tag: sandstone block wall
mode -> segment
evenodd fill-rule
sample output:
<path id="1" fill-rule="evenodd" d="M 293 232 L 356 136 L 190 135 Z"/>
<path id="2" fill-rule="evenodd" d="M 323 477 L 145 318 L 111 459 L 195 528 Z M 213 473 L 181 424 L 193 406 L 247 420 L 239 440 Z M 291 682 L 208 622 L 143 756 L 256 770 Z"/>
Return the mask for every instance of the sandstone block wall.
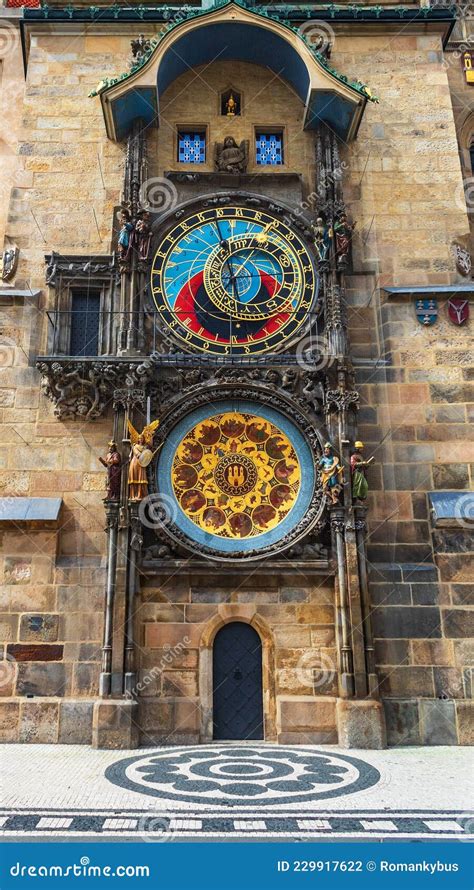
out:
<path id="1" fill-rule="evenodd" d="M 469 232 L 449 81 L 438 35 L 382 35 L 374 31 L 336 35 L 332 62 L 342 72 L 366 81 L 381 102 L 367 107 L 356 143 L 341 152 L 346 166 L 346 200 L 355 222 L 354 265 L 348 294 L 350 329 L 361 395 L 360 435 L 377 459 L 370 473 L 370 555 L 377 654 L 392 743 L 467 740 L 470 654 L 468 648 L 470 545 L 461 535 L 431 530 L 426 491 L 446 488 L 466 491 L 472 484 L 472 454 L 468 422 L 472 417 L 472 372 L 466 364 L 469 330 L 451 326 L 440 303 L 440 321 L 430 330 L 418 326 L 411 298 L 386 298 L 383 284 L 450 284 L 457 279 L 450 242 Z M 44 284 L 44 253 L 109 253 L 114 209 L 120 200 L 125 148 L 106 140 L 99 100 L 87 95 L 102 78 L 126 70 L 130 41 L 138 29 L 121 27 L 120 34 L 99 30 L 82 34 L 33 34 L 24 99 L 17 93 L 22 121 L 16 158 L 20 172 L 12 185 L 6 231 L 22 250 L 15 286 L 42 293 L 28 300 L 0 297 L 1 336 L 7 357 L 0 371 L 0 496 L 61 496 L 64 501 L 59 530 L 7 529 L 2 534 L 2 640 L 12 665 L 0 705 L 3 739 L 10 741 L 88 741 L 92 700 L 96 696 L 103 602 L 105 550 L 102 505 L 104 476 L 97 459 L 110 435 L 111 417 L 91 423 L 57 421 L 51 403 L 41 395 L 34 359 L 45 347 L 48 321 L 43 311 L 52 299 Z M 137 617 L 141 664 L 144 677 L 185 634 L 192 642 L 142 693 L 142 736 L 160 740 L 179 727 L 190 737 L 196 733 L 198 634 L 223 606 L 251 607 L 269 629 L 275 658 L 273 727 L 281 742 L 334 733 L 334 685 L 306 692 L 298 682 L 298 662 L 308 647 L 334 653 L 334 599 L 332 579 L 316 583 L 285 578 L 225 585 L 211 577 L 206 580 L 175 579 L 170 591 L 144 578 Z M 289 172 L 302 172 L 305 198 L 314 190 L 312 135 L 300 131 L 302 107 L 287 85 L 252 66 L 214 64 L 198 79 L 186 74 L 168 90 L 162 130 L 152 132 L 149 148 L 150 177 L 175 167 L 175 125 L 206 123 L 211 142 L 221 141 L 231 125 L 219 114 L 218 91 L 233 86 L 242 92 L 245 115 L 232 123 L 237 140 L 250 137 L 255 123 L 284 127 Z"/>

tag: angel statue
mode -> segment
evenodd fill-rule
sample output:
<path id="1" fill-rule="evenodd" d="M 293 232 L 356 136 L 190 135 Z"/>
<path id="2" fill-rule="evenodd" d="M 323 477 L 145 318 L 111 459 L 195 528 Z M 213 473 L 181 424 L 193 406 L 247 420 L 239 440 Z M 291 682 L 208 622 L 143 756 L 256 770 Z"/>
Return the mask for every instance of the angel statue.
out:
<path id="1" fill-rule="evenodd" d="M 233 137 L 226 136 L 223 143 L 216 143 L 216 150 L 215 161 L 217 170 L 221 172 L 234 174 L 245 173 L 248 165 L 249 144 L 249 140 L 242 140 L 239 147 Z"/>
<path id="2" fill-rule="evenodd" d="M 129 499 L 133 501 L 140 501 L 147 495 L 148 483 L 146 469 L 157 451 L 153 452 L 150 446 L 152 445 L 154 433 L 159 425 L 159 420 L 155 420 L 144 427 L 140 435 L 129 420 L 128 427 L 131 443 L 131 448 L 128 475 Z"/>

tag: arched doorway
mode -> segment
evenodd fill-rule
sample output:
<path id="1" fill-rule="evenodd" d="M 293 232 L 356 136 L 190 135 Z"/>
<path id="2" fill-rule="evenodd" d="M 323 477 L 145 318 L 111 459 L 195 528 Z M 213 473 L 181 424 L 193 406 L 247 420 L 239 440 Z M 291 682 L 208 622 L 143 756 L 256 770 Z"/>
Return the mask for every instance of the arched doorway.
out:
<path id="1" fill-rule="evenodd" d="M 213 650 L 213 739 L 218 740 L 233 740 L 264 739 L 262 672 L 262 645 L 260 637 L 253 627 L 243 622 L 236 621 L 224 625 L 216 634 Z"/>

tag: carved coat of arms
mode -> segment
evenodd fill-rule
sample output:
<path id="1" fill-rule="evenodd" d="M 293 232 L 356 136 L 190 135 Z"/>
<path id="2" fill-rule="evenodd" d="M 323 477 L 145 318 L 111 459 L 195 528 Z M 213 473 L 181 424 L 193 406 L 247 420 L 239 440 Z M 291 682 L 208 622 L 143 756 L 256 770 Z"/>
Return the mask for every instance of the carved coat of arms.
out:
<path id="1" fill-rule="evenodd" d="M 460 326 L 466 322 L 469 316 L 469 300 L 462 298 L 449 298 L 447 304 L 448 315 L 453 324 Z"/>
<path id="2" fill-rule="evenodd" d="M 19 250 L 16 246 L 8 246 L 3 252 L 0 258 L 0 269 L 1 279 L 4 281 L 8 281 L 13 278 L 18 264 Z"/>
<path id="3" fill-rule="evenodd" d="M 437 301 L 433 299 L 427 299 L 419 300 L 419 299 L 415 301 L 415 309 L 417 318 L 420 323 L 425 326 L 431 326 L 436 322 L 438 315 Z"/>

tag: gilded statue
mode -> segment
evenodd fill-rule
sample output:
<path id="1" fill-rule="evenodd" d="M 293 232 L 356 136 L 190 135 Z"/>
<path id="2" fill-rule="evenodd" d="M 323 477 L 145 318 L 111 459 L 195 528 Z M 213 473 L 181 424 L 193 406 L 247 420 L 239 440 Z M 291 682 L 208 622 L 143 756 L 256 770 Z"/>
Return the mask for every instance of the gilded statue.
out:
<path id="1" fill-rule="evenodd" d="M 246 172 L 248 164 L 249 146 L 249 140 L 244 140 L 238 145 L 233 137 L 226 136 L 223 143 L 216 143 L 216 148 L 215 161 L 217 170 L 221 172 L 237 174 Z"/>
<path id="2" fill-rule="evenodd" d="M 128 427 L 131 444 L 130 458 L 128 474 L 129 500 L 134 501 L 140 501 L 147 496 L 148 488 L 148 482 L 146 469 L 151 462 L 155 453 L 152 449 L 153 438 L 155 431 L 159 425 L 159 420 L 155 420 L 144 427 L 141 433 L 138 432 L 130 421 L 128 421 Z"/>
<path id="3" fill-rule="evenodd" d="M 226 103 L 226 111 L 228 117 L 234 117 L 237 111 L 237 104 L 232 93 L 231 93 Z"/>

